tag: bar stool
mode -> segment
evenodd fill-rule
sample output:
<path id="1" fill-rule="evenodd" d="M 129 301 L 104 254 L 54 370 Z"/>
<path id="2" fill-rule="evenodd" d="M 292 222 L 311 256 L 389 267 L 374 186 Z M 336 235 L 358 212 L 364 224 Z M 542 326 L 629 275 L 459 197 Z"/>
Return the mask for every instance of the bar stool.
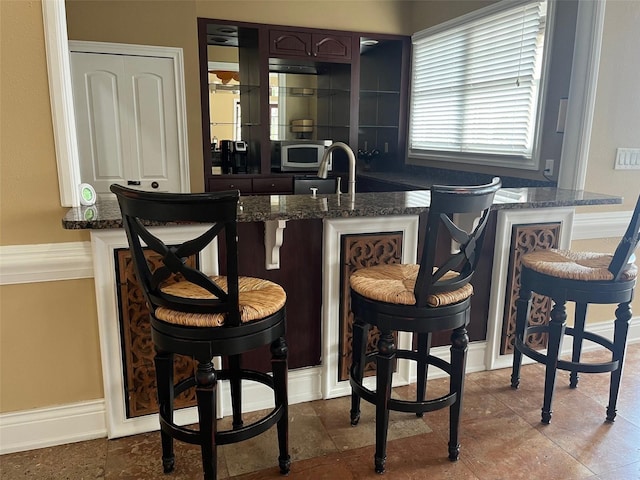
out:
<path id="1" fill-rule="evenodd" d="M 113 184 L 110 189 L 118 199 L 137 277 L 149 308 L 153 344 L 156 351 L 155 362 L 164 473 L 174 471 L 173 438 L 201 446 L 204 480 L 215 479 L 217 474 L 217 446 L 238 442 L 257 436 L 277 424 L 280 472 L 289 473 L 290 461 L 288 450 L 287 348 L 285 340 L 285 312 L 286 294 L 279 285 L 263 279 L 239 276 L 237 260 L 237 219 L 238 191 L 198 194 L 176 194 L 137 191 Z M 275 407 L 262 418 L 244 426 L 242 415 L 242 381 L 259 382 L 274 391 Z M 147 226 L 180 223 L 203 224 L 203 234 L 179 245 L 167 245 Z M 194 386 L 196 390 L 199 429 L 180 426 L 174 423 L 174 397 Z M 208 276 L 198 269 L 189 266 L 185 259 L 200 254 L 214 239 L 223 240 L 226 253 L 219 260 L 220 275 Z M 233 417 L 231 430 L 218 430 L 216 416 L 218 380 L 229 380 Z M 246 352 L 270 343 L 273 375 L 241 368 L 241 355 Z M 173 384 L 173 354 L 189 356 L 197 361 L 196 375 Z M 143 245 L 161 256 L 161 265 L 155 268 L 146 260 Z M 223 356 L 223 368 L 217 370 L 212 363 L 213 356 Z"/>
<path id="2" fill-rule="evenodd" d="M 420 265 L 397 264 L 381 265 L 359 269 L 350 276 L 351 308 L 354 314 L 352 348 L 353 356 L 350 371 L 350 383 L 352 391 L 351 424 L 355 426 L 360 420 L 360 398 L 376 405 L 376 434 L 375 471 L 381 473 L 385 471 L 387 433 L 390 410 L 415 413 L 419 417 L 430 411 L 450 406 L 450 423 L 449 460 L 456 461 L 459 455 L 458 435 L 464 387 L 464 380 L 468 337 L 466 328 L 470 319 L 470 300 L 473 290 L 470 281 L 479 259 L 490 209 L 495 193 L 501 186 L 500 178 L 494 178 L 490 184 L 478 186 L 433 186 Z M 417 396 L 415 402 L 391 398 L 391 386 L 396 357 L 417 362 Z M 436 399 L 425 400 L 427 371 L 430 364 L 450 375 L 450 393 Z M 451 363 L 430 354 L 432 332 L 451 330 Z M 398 331 L 413 332 L 415 349 L 409 350 L 397 349 L 393 333 Z M 376 365 L 376 391 L 363 387 L 364 366 L 372 359 Z M 456 224 L 458 214 L 477 213 L 480 218 L 470 234 Z M 376 326 L 380 332 L 376 350 L 367 355 L 366 348 L 368 333 L 371 326 Z M 451 240 L 459 246 L 453 254 L 448 246 L 446 256 L 435 251 L 440 240 Z"/>
<path id="3" fill-rule="evenodd" d="M 522 354 L 546 366 L 543 404 L 541 418 L 542 424 L 549 424 L 552 416 L 552 403 L 557 369 L 570 371 L 570 388 L 576 388 L 578 383 L 578 373 L 598 373 L 611 372 L 609 403 L 606 410 L 606 421 L 614 422 L 616 414 L 616 405 L 623 368 L 629 322 L 632 316 L 630 305 L 633 295 L 637 274 L 633 253 L 638 244 L 640 233 L 640 200 L 639 196 L 628 228 L 613 255 L 599 253 L 552 249 L 532 252 L 522 256 L 521 285 L 517 302 L 516 325 L 511 387 L 517 389 L 519 385 Z M 616 304 L 613 343 L 600 335 L 584 330 L 588 304 Z M 548 325 L 528 325 L 532 291 L 551 298 L 554 302 Z M 588 363 L 580 362 L 583 340 L 588 340 L 606 348 L 612 353 L 612 360 L 604 363 Z M 547 354 L 535 350 L 526 344 L 526 340 L 530 335 L 548 333 Z M 563 338 L 565 334 L 573 337 L 571 362 L 559 358 Z M 575 318 L 573 327 L 566 327 L 566 312 L 565 305 L 567 301 L 575 303 Z"/>

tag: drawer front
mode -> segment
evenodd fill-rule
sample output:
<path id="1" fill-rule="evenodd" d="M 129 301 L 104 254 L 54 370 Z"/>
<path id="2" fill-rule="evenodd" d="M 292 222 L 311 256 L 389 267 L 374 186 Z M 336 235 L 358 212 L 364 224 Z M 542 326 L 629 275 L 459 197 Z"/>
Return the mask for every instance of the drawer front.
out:
<path id="1" fill-rule="evenodd" d="M 292 194 L 292 177 L 275 178 L 253 178 L 253 194 Z"/>
<path id="2" fill-rule="evenodd" d="M 208 179 L 208 191 L 240 190 L 241 194 L 252 194 L 252 183 L 251 179 L 240 179 L 242 178 L 234 179 L 228 179 Z"/>

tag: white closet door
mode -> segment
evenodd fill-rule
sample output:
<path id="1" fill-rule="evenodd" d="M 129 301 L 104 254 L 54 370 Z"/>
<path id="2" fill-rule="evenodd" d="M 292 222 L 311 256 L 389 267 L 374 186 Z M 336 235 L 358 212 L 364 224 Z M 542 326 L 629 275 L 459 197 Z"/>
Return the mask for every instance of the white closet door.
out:
<path id="1" fill-rule="evenodd" d="M 82 180 L 91 183 L 98 193 L 108 193 L 110 184 L 116 183 L 146 190 L 180 192 L 179 141 L 175 78 L 172 60 L 166 58 L 72 52 L 71 57 L 72 76 Z"/>

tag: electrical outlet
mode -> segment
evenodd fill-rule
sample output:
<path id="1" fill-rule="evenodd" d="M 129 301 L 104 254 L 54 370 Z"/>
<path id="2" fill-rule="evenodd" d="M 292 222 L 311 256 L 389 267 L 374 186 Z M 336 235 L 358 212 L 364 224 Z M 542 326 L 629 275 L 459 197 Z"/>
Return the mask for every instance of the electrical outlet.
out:
<path id="1" fill-rule="evenodd" d="M 545 162 L 545 167 L 543 173 L 543 174 L 547 176 L 551 176 L 553 173 L 554 164 L 554 160 L 552 159 L 547 159 Z"/>

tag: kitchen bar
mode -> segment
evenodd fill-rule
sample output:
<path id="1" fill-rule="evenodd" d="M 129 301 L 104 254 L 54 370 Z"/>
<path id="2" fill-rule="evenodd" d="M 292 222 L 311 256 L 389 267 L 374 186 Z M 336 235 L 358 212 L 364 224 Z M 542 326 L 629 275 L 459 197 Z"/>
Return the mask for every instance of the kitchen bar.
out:
<path id="1" fill-rule="evenodd" d="M 348 349 L 349 309 L 345 279 L 360 262 L 388 263 L 392 261 L 415 262 L 415 253 L 420 242 L 419 226 L 428 211 L 430 195 L 428 189 L 398 192 L 356 193 L 353 198 L 344 194 L 242 196 L 238 205 L 239 265 L 241 274 L 269 279 L 282 285 L 288 296 L 287 306 L 291 404 L 349 394 L 346 369 L 350 358 Z M 140 327 L 146 316 L 135 303 L 136 297 L 126 269 L 127 246 L 116 200 L 101 200 L 96 205 L 69 209 L 62 222 L 65 229 L 89 229 L 91 233 L 109 436 L 116 437 L 154 429 L 157 425 L 147 402 L 149 395 L 146 383 L 151 376 L 140 373 L 151 364 L 153 352 L 130 351 L 142 342 Z M 470 333 L 469 371 L 504 367 L 511 340 L 507 305 L 513 295 L 514 270 L 509 263 L 523 246 L 513 243 L 515 229 L 528 229 L 549 244 L 529 245 L 523 248 L 569 247 L 574 207 L 622 203 L 621 197 L 544 187 L 503 188 L 496 195 L 481 260 L 473 280 L 474 292 Z M 187 225 L 158 225 L 159 231 L 173 235 L 177 243 L 191 227 Z M 212 251 L 199 261 L 205 270 L 215 274 L 217 252 Z M 265 364 L 267 352 L 260 351 L 246 363 L 258 369 Z M 398 381 L 409 384 L 416 374 L 406 369 L 399 372 Z M 127 364 L 130 359 L 146 356 L 148 363 Z M 187 422 L 191 418 L 188 407 L 181 412 Z M 434 338 L 434 346 L 446 343 L 444 338 Z M 250 409 L 265 408 L 258 399 Z M 400 338 L 400 342 L 410 342 L 409 338 Z M 224 415 L 230 405 L 223 405 Z"/>

